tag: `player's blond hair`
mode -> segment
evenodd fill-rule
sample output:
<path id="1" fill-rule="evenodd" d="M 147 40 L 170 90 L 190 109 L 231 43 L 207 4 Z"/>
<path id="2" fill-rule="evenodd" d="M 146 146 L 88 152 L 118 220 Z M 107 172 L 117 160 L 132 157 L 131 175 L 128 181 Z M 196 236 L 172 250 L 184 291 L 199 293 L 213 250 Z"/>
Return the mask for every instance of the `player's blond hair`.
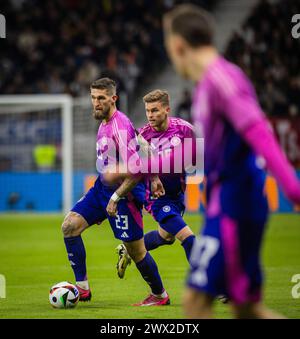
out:
<path id="1" fill-rule="evenodd" d="M 169 106 L 170 104 L 170 97 L 168 92 L 164 90 L 156 89 L 158 90 L 154 90 L 144 96 L 143 99 L 144 103 L 148 103 L 159 102 L 164 106 Z"/>

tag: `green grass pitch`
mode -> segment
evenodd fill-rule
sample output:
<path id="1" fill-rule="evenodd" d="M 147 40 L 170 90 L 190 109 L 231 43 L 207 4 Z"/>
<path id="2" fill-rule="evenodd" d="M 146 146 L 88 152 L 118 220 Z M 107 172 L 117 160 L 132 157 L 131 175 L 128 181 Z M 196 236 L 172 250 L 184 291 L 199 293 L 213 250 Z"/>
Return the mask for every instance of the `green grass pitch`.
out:
<path id="1" fill-rule="evenodd" d="M 68 262 L 60 229 L 62 215 L 0 215 L 0 273 L 6 277 L 7 288 L 6 293 L 6 299 L 0 299 L 0 318 L 147 318 L 184 318 L 181 303 L 187 265 L 183 250 L 178 242 L 171 246 L 166 246 L 151 252 L 157 263 L 166 288 L 171 298 L 171 305 L 166 307 L 160 307 L 138 308 L 130 305 L 144 298 L 148 293 L 148 288 L 138 273 L 133 263 L 129 268 L 123 281 L 117 277 L 115 268 L 116 260 L 115 248 L 119 241 L 115 240 L 107 221 L 100 226 L 93 226 L 82 235 L 86 246 L 88 273 L 93 295 L 92 301 L 88 303 L 80 303 L 75 309 L 61 310 L 53 309 L 50 305 L 48 299 L 49 288 L 55 283 L 66 280 L 73 281 L 73 274 Z M 300 318 L 300 300 L 292 299 L 291 290 L 294 285 L 291 281 L 292 275 L 300 273 L 300 216 L 295 214 L 272 215 L 267 231 L 263 251 L 263 261 L 265 269 L 266 281 L 264 292 L 266 304 L 290 318 Z M 219 318 L 231 318 L 229 305 L 222 305 L 216 302 L 215 307 L 215 315 Z M 197 233 L 201 223 L 201 217 L 194 215 L 186 215 L 185 219 Z M 145 218 L 145 231 L 156 228 L 156 224 L 148 214 Z"/>

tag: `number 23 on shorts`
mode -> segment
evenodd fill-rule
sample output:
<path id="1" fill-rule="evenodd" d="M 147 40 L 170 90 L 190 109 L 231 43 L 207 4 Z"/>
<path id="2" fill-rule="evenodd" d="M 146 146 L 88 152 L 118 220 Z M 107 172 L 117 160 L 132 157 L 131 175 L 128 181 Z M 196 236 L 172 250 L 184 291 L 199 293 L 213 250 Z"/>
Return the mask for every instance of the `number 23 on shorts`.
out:
<path id="1" fill-rule="evenodd" d="M 128 230 L 128 216 L 126 215 L 118 215 L 117 213 L 116 218 L 116 228 L 119 229 L 124 230 Z"/>

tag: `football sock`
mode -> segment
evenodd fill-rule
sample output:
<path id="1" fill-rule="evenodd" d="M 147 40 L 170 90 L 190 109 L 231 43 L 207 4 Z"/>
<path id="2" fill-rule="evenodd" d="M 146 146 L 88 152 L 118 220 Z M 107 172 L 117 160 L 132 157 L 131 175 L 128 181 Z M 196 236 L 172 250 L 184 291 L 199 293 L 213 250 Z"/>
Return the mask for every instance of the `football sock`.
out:
<path id="1" fill-rule="evenodd" d="M 162 294 L 164 290 L 161 278 L 158 271 L 158 268 L 154 260 L 151 255 L 147 251 L 146 255 L 140 262 L 136 263 L 136 267 L 140 272 L 143 278 L 151 288 L 153 294 L 157 295 L 161 295 Z"/>
<path id="2" fill-rule="evenodd" d="M 64 238 L 65 245 L 67 250 L 69 260 L 75 276 L 77 282 L 85 281 L 87 280 L 86 263 L 86 254 L 84 245 L 81 236 L 74 236 L 76 237 L 72 237 Z"/>
<path id="3" fill-rule="evenodd" d="M 187 237 L 181 244 L 183 247 L 185 251 L 186 255 L 186 256 L 188 260 L 189 261 L 192 248 L 195 238 L 195 235 L 191 235 Z"/>
<path id="4" fill-rule="evenodd" d="M 169 245 L 173 244 L 175 240 L 173 241 L 168 241 L 161 237 L 158 231 L 156 230 L 149 232 L 144 235 L 144 239 L 146 250 L 149 251 L 157 248 L 160 246 L 165 245 Z"/>
<path id="5" fill-rule="evenodd" d="M 152 293 L 153 295 L 159 298 L 166 298 L 168 295 L 166 291 L 164 289 L 163 293 L 162 293 L 158 295 Z"/>
<path id="6" fill-rule="evenodd" d="M 76 281 L 76 285 L 81 288 L 85 290 L 89 290 L 89 285 L 88 280 L 84 280 L 86 281 Z"/>

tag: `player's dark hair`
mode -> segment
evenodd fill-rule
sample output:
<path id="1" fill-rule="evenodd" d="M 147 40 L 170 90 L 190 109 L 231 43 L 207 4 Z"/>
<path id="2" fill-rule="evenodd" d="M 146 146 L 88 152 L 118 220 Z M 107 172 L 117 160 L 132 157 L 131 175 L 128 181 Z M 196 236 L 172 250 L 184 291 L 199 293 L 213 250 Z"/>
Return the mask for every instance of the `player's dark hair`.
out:
<path id="1" fill-rule="evenodd" d="M 177 34 L 183 37 L 191 47 L 198 47 L 212 45 L 214 41 L 214 20 L 212 16 L 205 10 L 195 5 L 189 4 L 185 4 L 174 7 L 174 9 L 169 12 L 165 14 L 164 19 L 166 34 L 171 33 Z"/>
<path id="2" fill-rule="evenodd" d="M 115 94 L 116 92 L 116 85 L 115 81 L 109 78 L 101 78 L 96 80 L 91 84 L 90 88 L 93 89 L 107 90 L 107 92 L 111 95 Z"/>

